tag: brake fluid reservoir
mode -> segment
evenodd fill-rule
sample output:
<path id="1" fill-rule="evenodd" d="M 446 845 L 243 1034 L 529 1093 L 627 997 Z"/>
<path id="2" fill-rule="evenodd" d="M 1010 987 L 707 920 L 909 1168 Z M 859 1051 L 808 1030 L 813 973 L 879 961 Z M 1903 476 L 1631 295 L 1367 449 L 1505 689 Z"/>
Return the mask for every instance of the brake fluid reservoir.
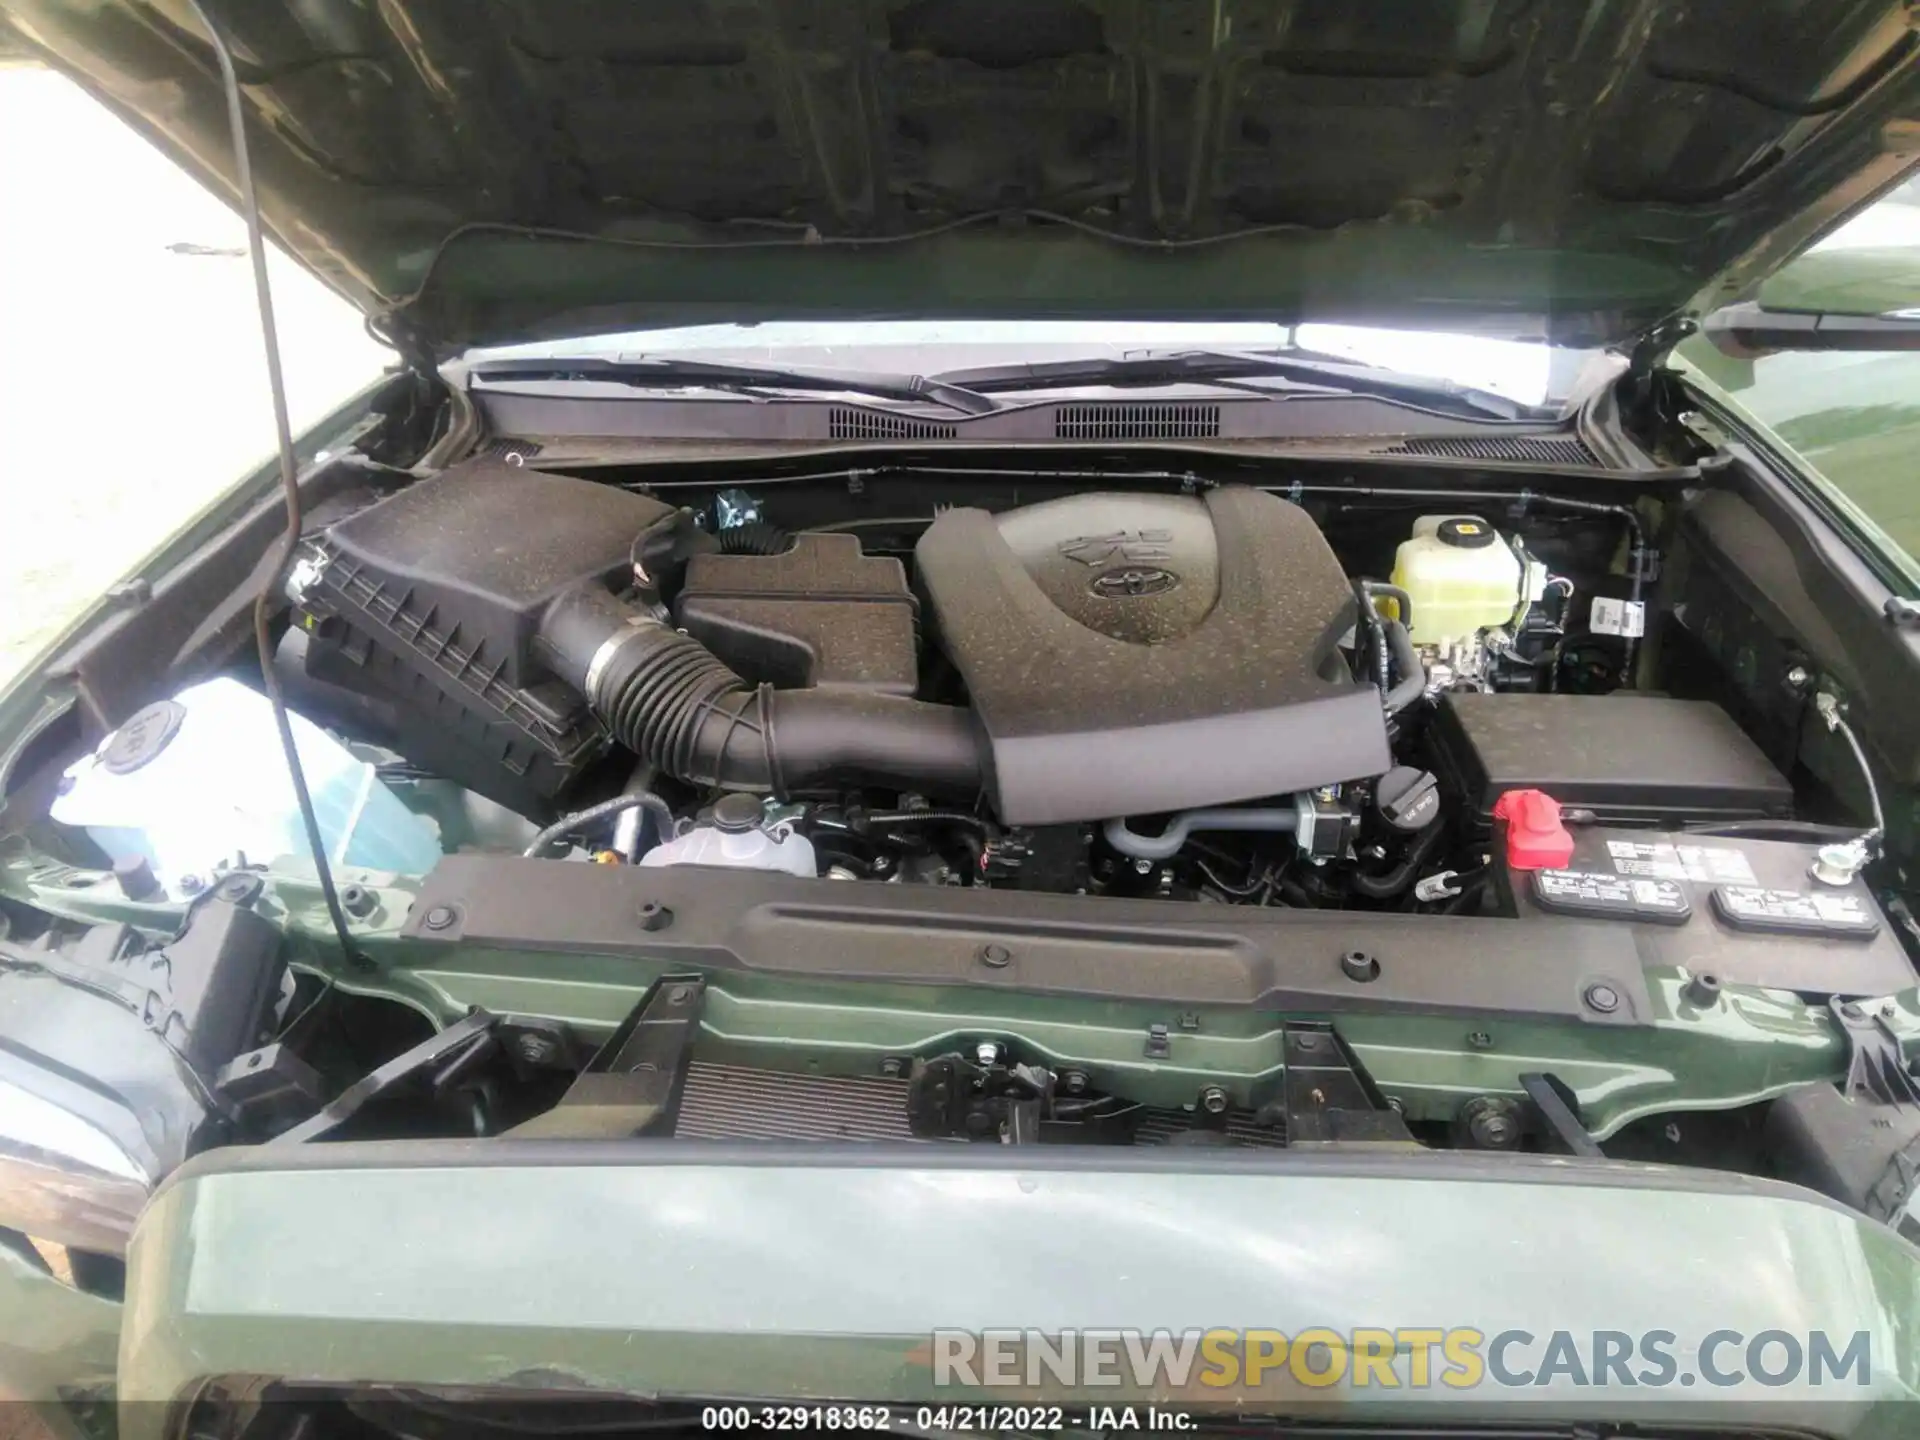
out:
<path id="1" fill-rule="evenodd" d="M 1399 545 L 1391 581 L 1407 592 L 1413 611 L 1409 632 L 1414 644 L 1438 646 L 1511 621 L 1522 603 L 1526 567 L 1511 545 L 1488 522 L 1471 515 L 1427 515 L 1415 520 L 1411 537 Z"/>

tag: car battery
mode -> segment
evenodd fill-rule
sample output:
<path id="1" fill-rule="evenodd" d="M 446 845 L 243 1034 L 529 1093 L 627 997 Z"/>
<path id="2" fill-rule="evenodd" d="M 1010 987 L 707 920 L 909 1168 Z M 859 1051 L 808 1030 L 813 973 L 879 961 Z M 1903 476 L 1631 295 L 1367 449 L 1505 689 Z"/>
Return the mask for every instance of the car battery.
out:
<path id="1" fill-rule="evenodd" d="M 1572 826 L 1573 852 L 1563 867 L 1525 870 L 1509 865 L 1504 833 L 1495 836 L 1495 890 L 1505 914 L 1541 926 L 1572 921 L 1630 925 L 1645 965 L 1674 965 L 1730 983 L 1779 988 L 1822 1000 L 1836 995 L 1879 996 L 1913 986 L 1915 971 L 1869 888 L 1859 878 L 1844 886 L 1827 885 L 1810 875 L 1818 847 L 1789 841 L 1600 826 Z"/>
<path id="2" fill-rule="evenodd" d="M 1449 693 L 1440 698 L 1430 733 L 1433 768 L 1451 798 L 1480 836 L 1490 832 L 1493 810 L 1503 793 L 1532 788 L 1543 790 L 1568 808 L 1586 811 L 1599 823 L 1664 828 L 1789 817 L 1794 813 L 1791 784 L 1722 709 L 1709 703 L 1661 696 Z"/>

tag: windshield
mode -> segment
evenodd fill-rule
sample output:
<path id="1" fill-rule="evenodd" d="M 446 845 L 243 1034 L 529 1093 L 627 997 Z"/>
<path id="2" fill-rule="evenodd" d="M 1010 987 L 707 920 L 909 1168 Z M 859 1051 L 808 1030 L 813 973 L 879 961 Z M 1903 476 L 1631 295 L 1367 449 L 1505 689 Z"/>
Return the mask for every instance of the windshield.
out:
<path id="1" fill-rule="evenodd" d="M 1580 394 L 1582 375 L 1598 352 L 1466 334 L 1324 324 L 1264 324 L 915 320 L 858 322 L 771 322 L 754 325 L 716 325 L 598 335 L 467 352 L 468 361 L 561 356 L 674 356 L 735 363 L 934 374 L 1002 364 L 1055 362 L 1087 358 L 1123 359 L 1144 351 L 1262 352 L 1295 349 L 1491 392 L 1528 406 L 1556 406 Z"/>

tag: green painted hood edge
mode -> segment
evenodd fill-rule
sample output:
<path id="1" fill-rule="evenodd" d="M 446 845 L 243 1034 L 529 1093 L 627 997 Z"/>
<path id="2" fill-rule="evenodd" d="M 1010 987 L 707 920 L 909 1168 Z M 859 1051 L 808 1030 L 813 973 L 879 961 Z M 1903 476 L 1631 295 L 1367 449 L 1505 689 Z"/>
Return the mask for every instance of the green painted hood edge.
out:
<path id="1" fill-rule="evenodd" d="M 1920 1252 L 1887 1230 L 1805 1191 L 1751 1179 L 1616 1164 L 1504 1157 L 1298 1153 L 1271 1160 L 1088 1151 L 988 1155 L 973 1147 L 813 1149 L 473 1141 L 216 1152 L 170 1179 L 143 1219 L 131 1255 L 119 1374 L 122 1400 L 170 1400 L 213 1375 L 283 1376 L 321 1382 L 553 1388 L 647 1395 L 805 1397 L 915 1402 L 935 1398 L 925 1352 L 933 1328 L 1147 1329 L 1470 1326 L 1486 1331 L 1669 1330 L 1695 1340 L 1717 1329 L 1871 1334 L 1871 1384 L 1838 1392 L 1722 1391 L 1704 1408 L 1697 1389 L 1546 1391 L 1523 1398 L 1496 1387 L 1441 1393 L 1329 1392 L 1343 1415 L 1521 1419 L 1558 1404 L 1569 1416 L 1781 1425 L 1859 1437 L 1910 1433 L 1920 1386 Z"/>

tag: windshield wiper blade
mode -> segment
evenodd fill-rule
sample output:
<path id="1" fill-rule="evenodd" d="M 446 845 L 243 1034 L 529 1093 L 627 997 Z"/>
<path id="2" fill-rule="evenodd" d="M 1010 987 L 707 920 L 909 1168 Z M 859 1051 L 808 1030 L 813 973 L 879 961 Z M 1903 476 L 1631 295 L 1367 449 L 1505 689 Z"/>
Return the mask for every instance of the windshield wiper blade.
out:
<path id="1" fill-rule="evenodd" d="M 1361 395 L 1419 408 L 1511 420 L 1538 418 L 1538 411 L 1499 395 L 1439 379 L 1429 379 L 1331 359 L 1314 359 L 1263 352 L 1192 351 L 1001 366 L 949 372 L 932 377 L 933 382 L 954 385 L 982 394 L 1095 385 L 1121 387 L 1213 382 L 1269 376 L 1319 390 Z"/>
<path id="2" fill-rule="evenodd" d="M 647 387 L 697 387 L 744 392 L 761 389 L 855 394 L 888 400 L 933 404 L 972 416 L 998 411 L 999 404 L 985 395 L 935 377 L 846 371 L 812 371 L 671 358 L 649 359 L 538 357 L 477 361 L 469 369 L 470 375 L 490 381 L 589 381 Z"/>

